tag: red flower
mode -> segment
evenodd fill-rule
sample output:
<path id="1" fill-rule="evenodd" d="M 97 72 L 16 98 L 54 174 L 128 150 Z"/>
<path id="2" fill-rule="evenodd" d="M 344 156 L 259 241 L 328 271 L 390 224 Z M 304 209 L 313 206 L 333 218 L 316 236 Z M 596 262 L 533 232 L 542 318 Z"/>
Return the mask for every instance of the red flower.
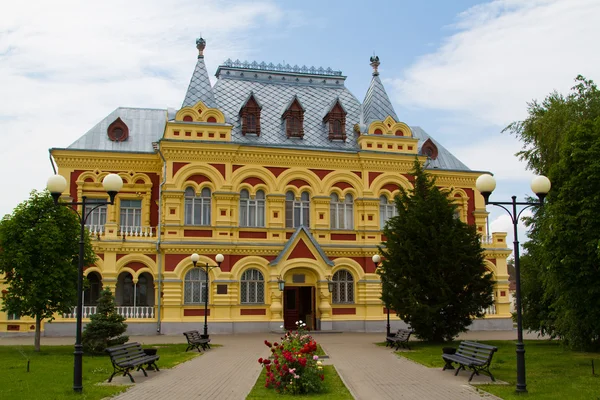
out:
<path id="1" fill-rule="evenodd" d="M 272 364 L 270 363 L 272 362 L 268 359 L 266 359 L 262 362 L 266 365 Z"/>
<path id="2" fill-rule="evenodd" d="M 258 359 L 258 362 L 262 364 L 263 362 L 263 358 L 262 357 Z"/>
<path id="3" fill-rule="evenodd" d="M 324 375 L 321 375 L 320 378 L 323 382 L 324 379 Z"/>

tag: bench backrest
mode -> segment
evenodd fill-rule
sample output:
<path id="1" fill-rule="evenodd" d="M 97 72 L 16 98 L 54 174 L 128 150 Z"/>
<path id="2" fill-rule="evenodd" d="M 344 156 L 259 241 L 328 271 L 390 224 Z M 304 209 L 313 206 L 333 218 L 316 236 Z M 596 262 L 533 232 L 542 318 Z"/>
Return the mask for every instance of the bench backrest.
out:
<path id="1" fill-rule="evenodd" d="M 396 334 L 396 338 L 400 339 L 401 340 L 405 340 L 409 338 L 412 332 L 411 330 L 403 329 L 399 329 Z"/>
<path id="2" fill-rule="evenodd" d="M 478 360 L 482 362 L 488 362 L 491 360 L 493 353 L 497 351 L 497 347 L 492 346 L 476 342 L 466 341 L 462 341 L 459 345 L 459 347 L 455 354 Z"/>
<path id="3" fill-rule="evenodd" d="M 183 333 L 186 337 L 189 343 L 190 342 L 201 340 L 201 336 L 199 332 L 200 331 L 195 330 L 194 331 L 190 331 L 184 332 Z"/>
<path id="4" fill-rule="evenodd" d="M 145 356 L 145 353 L 142 348 L 140 343 L 134 342 L 112 347 L 106 349 L 106 352 L 110 355 L 111 361 L 117 364 L 133 360 Z"/>

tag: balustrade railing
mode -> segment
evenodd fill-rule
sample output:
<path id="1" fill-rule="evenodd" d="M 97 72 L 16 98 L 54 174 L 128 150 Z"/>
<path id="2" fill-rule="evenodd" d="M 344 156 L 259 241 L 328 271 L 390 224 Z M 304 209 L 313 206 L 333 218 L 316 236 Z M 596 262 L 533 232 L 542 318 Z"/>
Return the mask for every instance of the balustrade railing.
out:
<path id="1" fill-rule="evenodd" d="M 489 307 L 485 309 L 485 314 L 488 315 L 495 315 L 496 313 L 496 308 L 495 304 L 494 304 Z"/>
<path id="2" fill-rule="evenodd" d="M 117 306 L 116 309 L 118 314 L 123 316 L 128 319 L 154 318 L 155 314 L 155 310 L 154 306 Z M 96 306 L 83 306 L 82 311 L 82 318 L 88 318 L 92 315 L 95 314 L 97 309 Z M 73 307 L 69 313 L 64 313 L 62 318 L 76 318 L 76 307 Z"/>
<path id="3" fill-rule="evenodd" d="M 105 226 L 103 225 L 85 225 L 86 228 L 89 232 L 91 236 L 103 236 L 105 232 Z"/>
<path id="4" fill-rule="evenodd" d="M 484 244 L 493 244 L 493 237 L 490 235 L 481 235 L 480 238 L 481 243 Z"/>
<path id="5" fill-rule="evenodd" d="M 119 227 L 119 236 L 140 237 L 154 237 L 154 228 L 150 226 L 125 226 L 123 225 Z"/>

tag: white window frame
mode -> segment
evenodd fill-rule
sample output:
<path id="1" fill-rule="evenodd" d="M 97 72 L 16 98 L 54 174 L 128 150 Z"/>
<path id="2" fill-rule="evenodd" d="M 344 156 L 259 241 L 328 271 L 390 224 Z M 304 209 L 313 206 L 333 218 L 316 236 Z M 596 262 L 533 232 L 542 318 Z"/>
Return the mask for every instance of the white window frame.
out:
<path id="1" fill-rule="evenodd" d="M 330 225 L 331 229 L 350 230 L 354 228 L 354 221 L 353 196 L 350 194 L 346 194 L 343 200 L 340 200 L 338 195 L 332 192 L 330 206 Z"/>
<path id="2" fill-rule="evenodd" d="M 301 192 L 300 198 L 296 198 L 293 192 L 289 191 L 286 194 L 286 206 L 285 210 L 286 214 L 286 228 L 296 228 L 300 226 L 310 227 L 310 195 L 307 191 Z"/>
<path id="3" fill-rule="evenodd" d="M 240 227 L 265 227 L 265 195 L 263 190 L 258 190 L 254 196 L 250 196 L 249 191 L 245 189 L 240 192 Z"/>
<path id="4" fill-rule="evenodd" d="M 352 275 L 349 270 L 345 269 L 337 270 L 332 279 L 333 284 L 332 301 L 333 304 L 354 304 L 354 279 Z"/>
<path id="5" fill-rule="evenodd" d="M 120 199 L 120 227 L 141 227 L 142 213 L 142 201 L 135 199 Z M 140 206 L 134 206 L 132 205 L 134 202 Z"/>
<path id="6" fill-rule="evenodd" d="M 191 186 L 185 189 L 184 196 L 184 225 L 193 226 L 211 226 L 211 205 L 212 193 L 209 187 L 204 187 L 200 192 L 199 197 Z"/>
<path id="7" fill-rule="evenodd" d="M 184 304 L 205 304 L 205 298 L 208 294 L 207 285 L 207 275 L 205 270 L 199 267 L 196 267 L 189 270 L 186 274 L 184 280 Z"/>
<path id="8" fill-rule="evenodd" d="M 104 232 L 104 226 L 106 225 L 107 213 L 107 205 L 98 206 L 98 202 L 105 202 L 107 199 L 93 198 L 86 198 L 86 206 L 84 212 L 84 216 L 88 216 L 86 220 L 85 225 L 88 229 L 92 228 L 98 232 Z M 96 208 L 90 212 L 94 207 L 98 207 Z"/>
<path id="9" fill-rule="evenodd" d="M 383 229 L 386 223 L 389 219 L 398 215 L 396 205 L 394 200 L 389 201 L 386 195 L 380 195 L 380 228 Z"/>

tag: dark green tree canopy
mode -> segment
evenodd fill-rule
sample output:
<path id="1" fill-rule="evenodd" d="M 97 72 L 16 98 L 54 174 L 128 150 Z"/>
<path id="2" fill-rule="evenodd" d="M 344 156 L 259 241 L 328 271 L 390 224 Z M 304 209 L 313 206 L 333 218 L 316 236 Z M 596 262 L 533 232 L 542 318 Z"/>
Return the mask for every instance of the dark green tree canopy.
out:
<path id="1" fill-rule="evenodd" d="M 99 297 L 95 314 L 91 315 L 90 322 L 85 326 L 82 338 L 82 343 L 86 352 L 98 354 L 103 353 L 106 348 L 117 345 L 126 343 L 129 338 L 125 334 L 127 327 L 124 317 L 118 314 L 114 301 L 114 297 L 110 289 L 104 288 Z"/>
<path id="2" fill-rule="evenodd" d="M 452 203 L 447 190 L 442 190 L 435 185 L 435 180 L 423 170 L 419 162 L 414 163 L 414 188 L 408 191 L 402 190 L 396 201 L 398 216 L 389 219 L 383 231 L 387 241 L 381 244 L 380 251 L 384 258 L 379 272 L 383 283 L 383 301 L 397 312 L 398 316 L 411 326 L 419 338 L 432 341 L 444 341 L 451 340 L 470 325 L 473 317 L 482 317 L 484 309 L 492 304 L 493 281 L 484 264 L 484 256 L 479 237 L 474 226 L 467 225 L 455 217 L 456 206 Z"/>
<path id="3" fill-rule="evenodd" d="M 2 310 L 38 319 L 53 319 L 53 314 L 66 312 L 76 303 L 77 267 L 79 250 L 80 224 L 76 213 L 64 206 L 55 206 L 49 193 L 33 191 L 29 199 L 17 206 L 11 215 L 6 215 L 0 223 L 0 273 L 4 273 L 8 288 L 2 300 Z M 96 258 L 88 238 L 86 238 L 85 266 L 93 264 Z"/>
<path id="4" fill-rule="evenodd" d="M 592 81 L 578 75 L 575 85 L 566 97 L 554 91 L 541 103 L 533 102 L 528 105 L 528 119 L 508 125 L 506 131 L 515 134 L 524 144 L 524 149 L 517 154 L 528 163 L 529 168 L 537 173 L 546 175 L 552 181 L 552 188 L 546 199 L 546 204 L 528 220 L 531 229 L 529 242 L 524 245 L 530 258 L 523 265 L 523 303 L 524 323 L 527 328 L 563 338 L 565 343 L 576 349 L 599 349 L 600 345 L 600 215 L 597 208 L 600 203 L 600 92 Z"/>

